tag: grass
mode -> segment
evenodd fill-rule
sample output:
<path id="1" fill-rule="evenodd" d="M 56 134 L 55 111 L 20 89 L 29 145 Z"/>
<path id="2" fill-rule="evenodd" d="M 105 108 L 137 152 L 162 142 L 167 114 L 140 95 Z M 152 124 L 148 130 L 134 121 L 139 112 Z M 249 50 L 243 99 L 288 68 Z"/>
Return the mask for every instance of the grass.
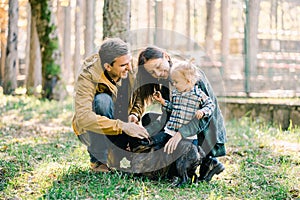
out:
<path id="1" fill-rule="evenodd" d="M 70 124 L 72 116 L 72 98 L 62 102 L 48 101 L 42 101 L 32 97 L 20 96 L 16 97 L 0 95 L 0 199 L 300 199 L 300 129 L 290 129 L 285 131 L 275 127 L 271 127 L 259 119 L 253 120 L 245 117 L 236 121 L 226 121 L 228 134 L 227 155 L 219 159 L 225 164 L 226 170 L 215 178 L 209 183 L 200 183 L 186 186 L 182 188 L 171 188 L 170 183 L 164 180 L 154 181 L 121 173 L 107 174 L 100 174 L 92 173 L 89 169 L 89 159 L 85 148 L 78 140 L 71 130 Z"/>

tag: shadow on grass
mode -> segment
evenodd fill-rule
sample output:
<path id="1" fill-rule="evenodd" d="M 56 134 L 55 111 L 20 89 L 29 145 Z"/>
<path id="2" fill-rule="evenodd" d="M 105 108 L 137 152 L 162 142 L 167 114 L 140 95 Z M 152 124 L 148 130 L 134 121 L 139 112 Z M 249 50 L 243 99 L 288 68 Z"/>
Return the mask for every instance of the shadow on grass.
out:
<path id="1" fill-rule="evenodd" d="M 54 181 L 52 186 L 43 196 L 43 198 L 48 199 L 114 199 L 127 199 L 141 196 L 141 192 L 145 186 L 145 184 L 149 184 L 150 180 L 140 177 L 136 177 L 132 175 L 125 173 L 121 172 L 109 173 L 96 173 L 92 172 L 88 169 L 83 169 L 78 166 L 72 166 L 56 181 Z"/>

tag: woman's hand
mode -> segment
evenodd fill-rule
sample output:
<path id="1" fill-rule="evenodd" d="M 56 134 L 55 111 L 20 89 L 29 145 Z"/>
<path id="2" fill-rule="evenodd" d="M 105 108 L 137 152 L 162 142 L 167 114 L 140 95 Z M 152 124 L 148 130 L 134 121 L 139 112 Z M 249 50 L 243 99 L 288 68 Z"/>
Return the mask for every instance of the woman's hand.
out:
<path id="1" fill-rule="evenodd" d="M 169 154 L 173 153 L 173 152 L 177 147 L 178 144 L 182 138 L 181 134 L 179 133 L 181 132 L 177 132 L 173 137 L 169 139 L 169 140 L 166 144 L 164 148 L 164 152 L 167 152 Z"/>
<path id="2" fill-rule="evenodd" d="M 197 110 L 195 114 L 196 118 L 198 119 L 202 119 L 204 116 L 204 112 L 200 110 Z"/>
<path id="3" fill-rule="evenodd" d="M 162 97 L 161 93 L 159 91 L 155 91 L 153 95 L 153 98 L 157 101 L 161 103 L 163 106 L 165 103 L 165 101 Z"/>

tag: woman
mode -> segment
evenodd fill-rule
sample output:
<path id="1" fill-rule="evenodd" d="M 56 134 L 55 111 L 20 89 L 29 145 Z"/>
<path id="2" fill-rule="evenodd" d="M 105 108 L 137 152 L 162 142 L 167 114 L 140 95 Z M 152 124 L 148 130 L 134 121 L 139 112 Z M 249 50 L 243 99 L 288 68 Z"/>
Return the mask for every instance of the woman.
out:
<path id="1" fill-rule="evenodd" d="M 226 155 L 225 154 L 226 131 L 222 114 L 211 86 L 204 73 L 199 68 L 200 77 L 198 84 L 200 88 L 206 95 L 210 97 L 216 106 L 211 117 L 204 120 L 199 120 L 195 118 L 189 123 L 181 127 L 178 131 L 166 144 L 163 150 L 168 153 L 172 153 L 176 148 L 180 140 L 197 133 L 199 144 L 205 152 L 206 156 L 202 161 L 200 169 L 200 176 L 197 178 L 201 181 L 210 181 L 214 175 L 222 172 L 226 168 L 218 161 L 217 157 Z M 160 91 L 163 98 L 169 100 L 170 98 L 170 81 L 168 80 L 170 68 L 172 67 L 172 62 L 170 56 L 160 48 L 153 46 L 146 48 L 140 52 L 138 60 L 138 72 L 136 76 L 136 91 L 133 99 L 134 111 L 131 112 L 131 121 L 136 122 L 140 119 L 145 112 L 146 107 L 152 102 L 152 96 L 155 91 Z M 164 126 L 168 118 L 168 113 L 163 112 L 162 115 L 149 113 L 143 116 L 141 120 L 143 124 L 151 135 L 158 133 Z M 134 109 L 142 107 L 144 109 Z"/>

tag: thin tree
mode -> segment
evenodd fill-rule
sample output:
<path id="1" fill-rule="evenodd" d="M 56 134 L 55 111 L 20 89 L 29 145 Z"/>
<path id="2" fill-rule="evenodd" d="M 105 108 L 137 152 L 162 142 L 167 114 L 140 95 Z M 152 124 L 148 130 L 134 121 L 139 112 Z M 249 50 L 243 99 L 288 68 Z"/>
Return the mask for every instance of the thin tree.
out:
<path id="1" fill-rule="evenodd" d="M 160 46 L 164 47 L 164 41 L 163 36 L 164 38 L 163 23 L 163 18 L 164 20 L 163 13 L 164 13 L 163 6 L 163 1 L 155 1 L 155 33 L 154 42 L 156 45 L 160 45 Z"/>
<path id="2" fill-rule="evenodd" d="M 253 89 L 249 87 L 253 85 L 254 84 L 250 84 L 251 78 L 251 77 L 255 77 L 257 73 L 257 63 L 258 41 L 258 36 L 257 38 L 258 30 L 258 20 L 260 8 L 260 0 L 246 0 L 246 14 L 245 35 L 245 39 L 244 37 L 245 43 L 245 91 L 248 96 L 251 91 Z"/>
<path id="3" fill-rule="evenodd" d="M 149 43 L 150 43 L 151 37 L 150 39 L 151 35 L 151 27 L 150 29 L 151 25 L 150 27 L 151 21 L 151 6 L 152 8 L 151 4 L 151 0 L 147 0 L 147 34 L 146 38 L 147 38 L 146 42 Z"/>
<path id="4" fill-rule="evenodd" d="M 107 37 L 118 37 L 125 41 L 129 41 L 130 20 L 130 5 L 131 1 L 129 0 L 104 0 L 103 13 L 103 39 Z"/>
<path id="5" fill-rule="evenodd" d="M 221 44 L 221 61 L 223 66 L 223 70 L 226 76 L 229 72 L 228 65 L 228 59 L 230 52 L 230 40 L 229 36 L 230 32 L 230 10 L 231 0 L 222 0 L 221 3 L 221 31 L 222 35 Z"/>
<path id="6" fill-rule="evenodd" d="M 39 96 L 40 92 L 38 88 L 42 83 L 42 74 L 41 70 L 42 66 L 41 53 L 39 40 L 36 25 L 36 19 L 31 17 L 31 21 L 30 25 L 31 29 L 30 36 L 30 44 L 29 59 L 29 63 L 26 81 L 26 85 L 27 93 L 28 95 L 32 95 Z"/>
<path id="7" fill-rule="evenodd" d="M 186 26 L 186 30 L 187 42 L 186 47 L 187 51 L 190 51 L 191 49 L 191 9 L 190 0 L 186 0 L 187 17 Z"/>
<path id="8" fill-rule="evenodd" d="M 7 17 L 8 19 L 6 10 L 2 7 L 0 7 L 0 41 L 1 51 L 0 72 L 0 85 L 2 85 L 4 77 L 5 62 L 6 54 L 6 46 L 7 42 L 6 37 Z"/>
<path id="9" fill-rule="evenodd" d="M 257 72 L 257 62 L 258 42 L 258 20 L 260 8 L 260 0 L 249 0 L 248 4 L 249 6 L 249 14 L 248 12 L 249 20 L 249 34 L 247 39 L 249 40 L 249 44 L 248 49 L 250 65 L 250 71 L 251 75 L 255 76 Z"/>
<path id="10" fill-rule="evenodd" d="M 6 57 L 5 70 L 4 77 L 3 90 L 4 94 L 12 94 L 15 90 L 17 88 L 17 84 L 18 52 L 17 48 L 18 40 L 18 0 L 10 0 L 9 3 L 9 14 L 8 31 L 7 44 L 6 53 Z"/>
<path id="11" fill-rule="evenodd" d="M 75 18 L 75 41 L 74 58 L 74 65 L 73 63 L 74 69 L 73 67 L 74 80 L 76 80 L 78 71 L 80 65 L 81 57 L 80 48 L 81 36 L 82 18 L 83 3 L 82 0 L 76 0 Z"/>
<path id="12" fill-rule="evenodd" d="M 172 26 L 172 30 L 173 30 L 175 31 L 173 31 L 172 32 L 171 39 L 171 47 L 175 48 L 176 34 L 175 30 L 176 30 L 177 27 L 176 27 L 178 19 L 177 20 L 178 5 L 178 1 L 174 0 L 176 1 L 173 1 L 172 8 L 173 6 L 172 10 L 173 9 Z"/>
<path id="13" fill-rule="evenodd" d="M 95 5 L 95 0 L 88 0 L 90 1 L 86 1 L 85 21 L 85 25 L 84 42 L 85 52 L 85 56 L 87 56 L 93 52 L 94 48 L 94 36 L 95 28 L 94 30 L 95 24 L 94 25 L 95 17 L 94 13 Z"/>
<path id="14" fill-rule="evenodd" d="M 205 45 L 206 51 L 208 55 L 208 56 L 212 56 L 214 45 L 214 37 L 213 39 L 214 31 L 214 22 L 215 10 L 215 6 L 216 0 L 207 0 L 206 3 L 206 8 L 207 12 L 206 23 L 205 42 Z"/>
<path id="15" fill-rule="evenodd" d="M 36 21 L 37 33 L 38 33 L 41 50 L 42 60 L 42 77 L 43 97 L 48 99 L 52 99 L 54 98 L 53 94 L 53 90 L 57 83 L 60 78 L 61 72 L 61 58 L 59 48 L 58 35 L 57 28 L 54 22 L 53 13 L 52 1 L 48 0 L 29 0 L 31 7 L 32 12 L 32 16 Z"/>
<path id="16" fill-rule="evenodd" d="M 71 36 L 70 38 L 71 32 L 71 11 L 70 0 L 66 1 L 65 0 L 64 11 L 64 22 L 63 49 L 63 59 L 64 65 L 63 70 L 64 78 L 66 82 L 70 82 L 72 77 L 72 72 L 73 72 L 71 68 L 72 64 L 71 53 Z"/>

